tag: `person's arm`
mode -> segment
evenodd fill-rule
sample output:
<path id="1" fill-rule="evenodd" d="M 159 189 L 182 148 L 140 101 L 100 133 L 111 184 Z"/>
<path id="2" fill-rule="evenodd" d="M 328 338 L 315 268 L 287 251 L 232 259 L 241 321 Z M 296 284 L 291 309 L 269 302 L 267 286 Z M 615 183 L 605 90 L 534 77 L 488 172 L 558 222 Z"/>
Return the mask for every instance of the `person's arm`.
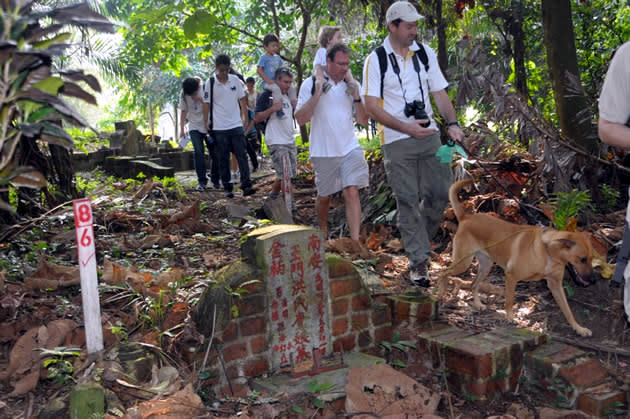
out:
<path id="1" fill-rule="evenodd" d="M 432 93 L 432 95 L 440 113 L 445 119 L 447 123 L 457 122 L 456 112 L 448 95 L 444 89 Z M 449 125 L 447 128 L 447 132 L 450 138 L 459 142 L 463 141 L 465 137 L 463 131 L 459 125 Z"/>
<path id="2" fill-rule="evenodd" d="M 310 99 L 303 104 L 295 113 L 295 118 L 297 122 L 300 126 L 305 124 L 311 120 L 315 106 L 316 106 L 322 93 L 321 85 L 316 84 L 314 92 Z M 306 88 L 308 85 L 304 83 L 302 88 Z M 302 96 L 302 92 L 300 92 L 300 96 Z M 312 78 L 311 81 L 312 84 Z"/>
<path id="3" fill-rule="evenodd" d="M 261 122 L 266 120 L 270 117 L 272 113 L 282 109 L 282 102 L 273 102 L 272 106 L 267 108 L 263 111 L 259 111 L 255 113 L 254 121 L 257 122 Z"/>
<path id="4" fill-rule="evenodd" d="M 247 107 L 247 100 L 246 96 L 244 96 L 239 99 L 240 112 L 241 114 L 241 118 L 243 125 L 244 130 L 246 128 L 248 124 Z"/>
<path id="5" fill-rule="evenodd" d="M 353 100 L 355 107 L 355 116 L 356 122 L 363 126 L 367 126 L 369 118 L 368 114 L 366 110 L 365 106 L 361 100 L 361 95 L 360 97 L 359 89 L 355 89 L 353 96 Z"/>
<path id="6" fill-rule="evenodd" d="M 184 137 L 185 135 L 185 128 L 187 113 L 187 111 L 183 110 L 181 110 L 180 119 L 180 137 Z"/>
<path id="7" fill-rule="evenodd" d="M 209 103 L 205 102 L 203 104 L 203 117 L 207 127 L 211 126 L 210 125 L 209 116 Z"/>
<path id="8" fill-rule="evenodd" d="M 598 124 L 598 135 L 603 142 L 612 146 L 624 149 L 630 149 L 630 127 L 626 126 L 626 125 L 609 121 L 600 117 Z"/>
<path id="9" fill-rule="evenodd" d="M 257 67 L 257 72 L 260 77 L 264 80 L 266 84 L 274 84 L 274 80 L 269 79 L 264 72 L 262 65 Z"/>

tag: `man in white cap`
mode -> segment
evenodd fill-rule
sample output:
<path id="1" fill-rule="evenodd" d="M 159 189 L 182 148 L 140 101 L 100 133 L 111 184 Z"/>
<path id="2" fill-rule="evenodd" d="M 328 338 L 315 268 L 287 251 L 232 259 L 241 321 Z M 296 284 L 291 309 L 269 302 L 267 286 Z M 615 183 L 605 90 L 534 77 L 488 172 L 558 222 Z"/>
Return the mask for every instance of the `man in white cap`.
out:
<path id="1" fill-rule="evenodd" d="M 409 261 L 409 279 L 414 286 L 429 287 L 428 267 L 430 256 L 430 239 L 437 233 L 448 198 L 448 190 L 452 180 L 452 174 L 449 164 L 441 163 L 436 153 L 441 144 L 438 127 L 434 119 L 429 93 L 431 93 L 440 113 L 445 118 L 449 138 L 459 141 L 463 140 L 464 134 L 458 124 L 454 108 L 445 90 L 448 84 L 440 70 L 435 53 L 430 47 L 416 41 L 418 22 L 422 17 L 411 3 L 404 1 L 396 1 L 387 9 L 386 16 L 389 35 L 380 46 L 365 59 L 362 93 L 369 116 L 380 124 L 381 141 L 387 178 L 396 198 L 398 210 L 398 225 Z"/>

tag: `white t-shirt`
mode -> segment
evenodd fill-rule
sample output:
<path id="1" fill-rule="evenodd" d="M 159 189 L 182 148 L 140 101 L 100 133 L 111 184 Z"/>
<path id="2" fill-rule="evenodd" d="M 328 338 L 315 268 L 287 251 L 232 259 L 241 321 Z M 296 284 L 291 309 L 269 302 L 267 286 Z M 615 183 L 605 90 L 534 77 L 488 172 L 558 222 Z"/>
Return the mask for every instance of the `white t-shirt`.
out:
<path id="1" fill-rule="evenodd" d="M 188 123 L 188 130 L 191 131 L 195 130 L 205 134 L 207 131 L 207 125 L 203 118 L 203 105 L 201 101 L 195 100 L 189 95 L 184 95 L 183 92 L 180 96 L 179 106 L 179 110 L 187 112 L 186 116 Z M 202 87 L 200 84 L 199 90 L 193 95 L 198 95 L 200 99 L 202 96 Z"/>
<path id="2" fill-rule="evenodd" d="M 316 65 L 320 65 L 320 66 L 325 68 L 327 64 L 326 52 L 326 48 L 322 47 L 317 50 L 314 60 L 313 65 L 313 73 L 315 70 Z"/>
<path id="3" fill-rule="evenodd" d="M 285 116 L 282 118 L 278 117 L 277 112 L 272 112 L 267 121 L 265 129 L 265 142 L 269 145 L 291 144 L 295 144 L 294 127 L 292 115 L 293 113 L 291 102 L 288 95 L 281 95 L 282 104 L 282 108 Z M 261 105 L 256 107 L 256 111 L 260 112 L 269 108 L 271 103 L 271 91 L 265 91 L 260 96 L 258 101 Z"/>
<path id="4" fill-rule="evenodd" d="M 384 110 L 400 121 L 406 122 L 414 120 L 413 116 L 406 117 L 404 113 L 405 99 L 410 103 L 414 100 L 422 99 L 418 79 L 418 73 L 414 70 L 412 56 L 419 48 L 416 43 L 411 44 L 408 57 L 403 57 L 394 52 L 388 35 L 383 44 L 387 57 L 387 69 L 383 81 L 383 100 L 379 102 Z M 437 125 L 432 117 L 433 111 L 430 100 L 429 93 L 445 89 L 448 85 L 440 69 L 435 52 L 427 45 L 423 44 L 428 57 L 429 70 L 428 75 L 422 63 L 419 59 L 420 77 L 422 83 L 422 91 L 424 95 L 425 110 L 431 123 L 430 128 L 437 130 Z M 381 78 L 378 58 L 374 50 L 365 60 L 363 72 L 363 82 L 362 95 L 380 98 L 380 90 Z M 386 144 L 409 137 L 410 135 L 382 126 L 384 134 L 383 140 Z M 393 52 L 400 69 L 400 77 L 404 91 L 404 97 L 398 77 L 394 71 L 389 56 Z"/>
<path id="5" fill-rule="evenodd" d="M 239 101 L 242 98 L 246 95 L 241 80 L 235 75 L 229 74 L 226 83 L 222 83 L 217 79 L 216 74 L 214 76 L 215 80 L 213 90 L 213 130 L 227 130 L 243 126 Z M 210 79 L 204 85 L 203 101 L 210 104 Z"/>
<path id="6" fill-rule="evenodd" d="M 345 93 L 346 85 L 344 80 L 338 83 L 329 80 L 332 86 L 326 94 L 321 95 L 312 115 L 309 148 L 310 157 L 343 157 L 355 148 L 360 147 L 353 122 L 353 99 Z M 311 77 L 303 82 L 299 92 L 297 108 L 298 111 L 312 97 L 311 92 L 313 81 Z"/>
<path id="7" fill-rule="evenodd" d="M 630 117 L 630 42 L 626 42 L 617 50 L 611 62 L 605 78 L 599 100 L 599 109 L 600 117 L 608 121 L 625 125 Z"/>

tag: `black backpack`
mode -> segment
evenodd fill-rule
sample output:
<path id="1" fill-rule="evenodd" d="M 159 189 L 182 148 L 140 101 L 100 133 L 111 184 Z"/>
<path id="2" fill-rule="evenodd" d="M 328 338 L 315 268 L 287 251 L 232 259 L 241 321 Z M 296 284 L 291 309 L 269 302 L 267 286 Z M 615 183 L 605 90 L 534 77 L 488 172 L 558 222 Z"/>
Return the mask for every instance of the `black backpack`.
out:
<path id="1" fill-rule="evenodd" d="M 383 87 L 384 76 L 387 70 L 388 64 L 387 59 L 387 55 L 384 47 L 381 45 L 375 49 L 376 54 L 378 58 L 379 63 L 381 83 L 380 84 L 380 97 L 383 98 Z M 417 73 L 419 73 L 420 69 L 418 61 L 418 56 L 424 67 L 427 74 L 429 70 L 428 57 L 426 51 L 422 43 L 418 42 L 416 43 L 420 47 L 412 57 L 414 68 Z"/>

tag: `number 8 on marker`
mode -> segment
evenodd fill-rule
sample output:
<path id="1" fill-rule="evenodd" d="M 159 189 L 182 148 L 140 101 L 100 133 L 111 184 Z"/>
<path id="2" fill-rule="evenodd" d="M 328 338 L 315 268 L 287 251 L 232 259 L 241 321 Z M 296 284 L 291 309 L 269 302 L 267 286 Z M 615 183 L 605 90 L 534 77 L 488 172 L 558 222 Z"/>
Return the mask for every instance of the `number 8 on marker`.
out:
<path id="1" fill-rule="evenodd" d="M 75 227 L 82 227 L 89 226 L 93 224 L 91 207 L 89 199 L 75 201 L 75 205 L 74 209 L 75 215 Z"/>

